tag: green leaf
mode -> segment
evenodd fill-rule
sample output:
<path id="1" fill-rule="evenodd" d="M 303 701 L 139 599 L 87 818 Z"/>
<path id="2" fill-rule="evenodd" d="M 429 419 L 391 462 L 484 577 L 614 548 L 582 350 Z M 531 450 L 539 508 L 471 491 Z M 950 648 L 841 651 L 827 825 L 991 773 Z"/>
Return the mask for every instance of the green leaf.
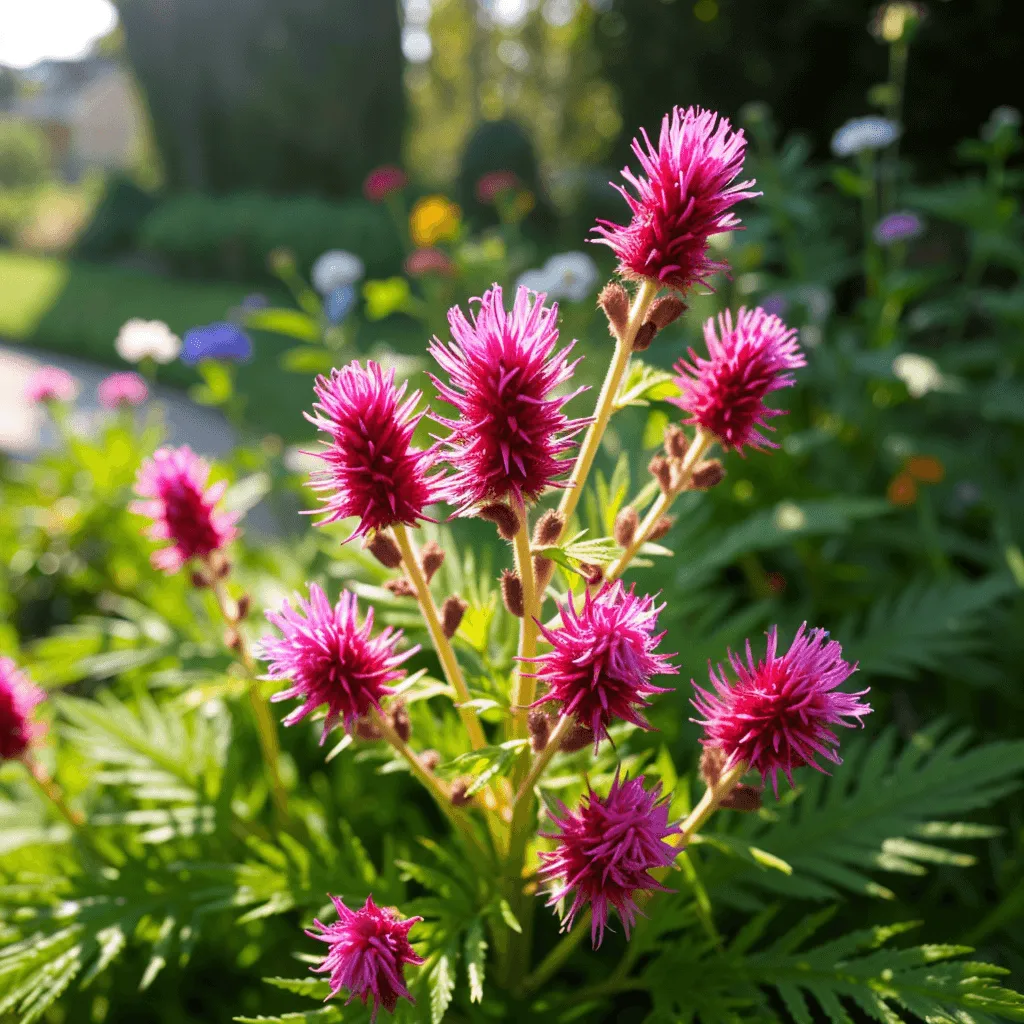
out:
<path id="1" fill-rule="evenodd" d="M 846 167 L 838 164 L 831 169 L 831 176 L 835 185 L 843 194 L 855 198 L 862 198 L 868 194 L 873 186 L 870 181 Z"/>
<path id="2" fill-rule="evenodd" d="M 524 739 L 508 740 L 497 746 L 487 746 L 474 751 L 467 752 L 442 765 L 437 769 L 440 773 L 448 775 L 473 775 L 474 781 L 465 792 L 468 797 L 485 786 L 496 776 L 506 774 L 520 755 L 529 747 L 529 740 Z"/>
<path id="3" fill-rule="evenodd" d="M 518 934 L 522 934 L 522 927 L 512 910 L 511 906 L 505 898 L 499 899 L 498 908 L 501 916 L 506 925 L 511 929 Z"/>
<path id="4" fill-rule="evenodd" d="M 329 982 L 324 978 L 305 977 L 296 979 L 277 977 L 263 978 L 264 983 L 291 993 L 322 1001 L 330 995 L 331 991 Z"/>
<path id="5" fill-rule="evenodd" d="M 429 976 L 430 994 L 431 1024 L 440 1024 L 451 1002 L 456 985 L 455 968 L 455 958 L 450 949 L 440 954 Z"/>
<path id="6" fill-rule="evenodd" d="M 315 374 L 327 374 L 334 365 L 337 356 L 326 348 L 315 346 L 303 345 L 286 350 L 280 357 L 280 365 L 282 369 L 292 373 Z"/>
<path id="7" fill-rule="evenodd" d="M 467 931 L 465 940 L 464 953 L 470 990 L 470 1002 L 481 1002 L 484 994 L 485 963 L 487 944 L 483 922 L 480 918 L 475 918 Z"/>
<path id="8" fill-rule="evenodd" d="M 321 328 L 319 322 L 313 317 L 297 310 L 282 308 L 268 308 L 248 313 L 245 318 L 245 326 L 254 329 L 282 335 L 308 342 L 318 342 L 321 338 Z"/>

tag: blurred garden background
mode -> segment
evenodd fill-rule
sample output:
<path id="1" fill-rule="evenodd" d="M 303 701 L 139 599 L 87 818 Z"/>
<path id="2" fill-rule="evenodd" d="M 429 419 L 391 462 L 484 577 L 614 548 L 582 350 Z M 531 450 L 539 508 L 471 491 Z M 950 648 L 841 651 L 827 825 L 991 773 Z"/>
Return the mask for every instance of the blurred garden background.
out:
<path id="1" fill-rule="evenodd" d="M 798 898 L 839 904 L 836 929 L 870 926 L 899 912 L 942 938 L 976 947 L 1024 986 L 1024 805 L 1011 794 L 1024 764 L 1024 352 L 1024 237 L 1020 70 L 1024 17 L 1016 0 L 863 3 L 858 0 L 124 0 L 0 0 L 0 653 L 19 651 L 42 683 L 88 697 L 100 686 L 181 688 L 182 681 L 152 682 L 171 641 L 132 601 L 147 600 L 173 625 L 186 584 L 159 581 L 122 505 L 137 465 L 163 431 L 222 461 L 238 508 L 251 509 L 243 567 L 280 574 L 282 589 L 322 571 L 347 577 L 377 570 L 293 513 L 313 500 L 304 488 L 313 376 L 354 357 L 374 357 L 425 384 L 427 339 L 447 335 L 446 310 L 491 285 L 525 283 L 560 302 L 563 338 L 580 338 L 583 382 L 599 385 L 612 345 L 595 297 L 614 269 L 609 251 L 585 242 L 596 218 L 622 219 L 626 205 L 611 187 L 641 126 L 654 135 L 672 104 L 711 106 L 748 133 L 747 173 L 765 194 L 741 209 L 744 231 L 716 237 L 733 269 L 656 340 L 599 457 L 604 488 L 581 507 L 599 536 L 609 532 L 630 453 L 634 485 L 663 440 L 669 370 L 719 309 L 761 304 L 798 329 L 809 359 L 779 424 L 780 456 L 730 460 L 725 484 L 687 505 L 665 544 L 678 553 L 669 569 L 643 569 L 638 578 L 670 603 L 664 617 L 685 680 L 771 622 L 828 624 L 873 686 L 869 736 L 946 752 L 978 789 L 944 810 L 972 815 L 955 853 L 897 831 L 870 854 L 871 869 L 837 868 L 809 882 Z M 163 973 L 144 1003 L 103 990 L 47 1021 L 217 1021 L 272 1005 L 258 979 L 270 972 L 255 920 L 186 967 Z M 160 400 L 134 420 L 111 422 L 94 393 L 101 377 L 139 365 Z M 65 366 L 77 380 L 78 403 L 69 423 L 53 424 L 23 391 L 41 363 Z M 334 794 L 374 855 L 395 814 L 347 782 Z M 692 760 L 694 734 L 682 685 L 653 716 L 677 762 Z M 599 1021 L 642 1021 L 648 1009 L 626 995 Z M 725 902 L 740 917 L 765 903 L 734 887 Z M 983 764 L 953 756 L 968 739 L 998 752 Z M 878 817 L 866 792 L 846 809 L 846 824 Z M 818 838 L 792 832 L 791 858 Z M 932 798 L 925 778 L 906 806 Z M 166 359 L 153 355 L 167 335 L 176 338 Z"/>

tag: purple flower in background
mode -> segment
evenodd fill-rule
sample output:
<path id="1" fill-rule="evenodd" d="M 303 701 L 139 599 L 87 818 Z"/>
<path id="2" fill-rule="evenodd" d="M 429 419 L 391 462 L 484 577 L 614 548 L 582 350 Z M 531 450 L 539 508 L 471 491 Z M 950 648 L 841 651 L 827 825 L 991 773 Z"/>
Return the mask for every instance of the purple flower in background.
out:
<path id="1" fill-rule="evenodd" d="M 339 287 L 330 292 L 324 302 L 324 313 L 329 323 L 336 326 L 342 323 L 348 316 L 354 307 L 358 295 L 353 285 L 348 284 Z"/>
<path id="2" fill-rule="evenodd" d="M 244 313 L 249 313 L 268 308 L 270 305 L 270 301 L 267 296 L 261 293 L 250 293 L 243 298 L 239 304 L 239 309 Z"/>
<path id="3" fill-rule="evenodd" d="M 789 302 L 785 295 L 779 292 L 774 292 L 763 297 L 760 306 L 767 315 L 780 318 L 784 316 L 789 306 Z"/>
<path id="4" fill-rule="evenodd" d="M 191 366 L 205 360 L 222 360 L 242 363 L 251 360 L 253 353 L 252 339 L 238 325 L 227 321 L 222 321 L 191 329 L 184 334 L 181 362 Z"/>
<path id="5" fill-rule="evenodd" d="M 888 246 L 918 237 L 923 233 L 924 225 L 920 217 L 909 211 L 898 211 L 890 214 L 879 221 L 873 228 L 873 235 L 876 242 L 882 246 Z"/>

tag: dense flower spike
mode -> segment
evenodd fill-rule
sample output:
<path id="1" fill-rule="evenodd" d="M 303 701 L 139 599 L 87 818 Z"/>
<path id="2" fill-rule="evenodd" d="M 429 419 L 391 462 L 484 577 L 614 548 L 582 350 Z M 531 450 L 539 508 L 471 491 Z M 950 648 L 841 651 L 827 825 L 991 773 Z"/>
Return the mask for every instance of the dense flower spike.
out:
<path id="1" fill-rule="evenodd" d="M 63 403 L 73 401 L 77 393 L 77 382 L 71 374 L 57 366 L 42 366 L 33 372 L 26 385 L 25 396 L 28 401 L 34 404 L 52 402 Z"/>
<path id="2" fill-rule="evenodd" d="M 137 406 L 143 404 L 148 398 L 149 390 L 145 380 L 138 374 L 128 370 L 111 374 L 102 380 L 98 386 L 97 395 L 100 404 L 106 408 L 115 410 L 123 406 Z"/>
<path id="3" fill-rule="evenodd" d="M 11 659 L 0 656 L 0 762 L 22 757 L 45 730 L 44 726 L 32 720 L 32 714 L 37 705 L 45 700 L 45 692 L 33 684 Z"/>
<path id="4" fill-rule="evenodd" d="M 314 926 L 319 932 L 308 930 L 306 935 L 329 944 L 328 954 L 318 967 L 312 969 L 318 973 L 328 973 L 332 998 L 343 988 L 350 991 L 349 1002 L 359 996 L 365 1005 L 372 998 L 373 1008 L 371 1021 L 375 1020 L 380 1006 L 393 1013 L 400 997 L 413 1001 L 404 981 L 404 968 L 407 963 L 418 967 L 425 961 L 414 952 L 407 935 L 422 917 L 399 918 L 393 909 L 377 907 L 370 895 L 361 909 L 353 911 L 338 897 L 330 896 L 339 916 L 339 921 L 326 925 L 314 919 Z"/>
<path id="5" fill-rule="evenodd" d="M 848 727 L 873 710 L 857 699 L 868 692 L 847 693 L 836 690 L 857 668 L 843 660 L 841 645 L 821 629 L 806 630 L 806 622 L 799 629 L 787 654 L 777 656 L 777 626 L 769 630 L 766 657 L 754 663 L 749 640 L 746 646 L 746 664 L 730 650 L 727 655 L 738 681 L 730 686 L 721 664 L 716 671 L 708 665 L 715 694 L 694 685 L 698 696 L 691 702 L 701 715 L 705 732 L 704 745 L 721 748 L 726 757 L 726 768 L 742 763 L 771 781 L 776 795 L 780 770 L 792 784 L 792 769 L 806 765 L 825 771 L 814 761 L 817 754 L 837 764 L 841 762 L 836 750 L 839 740 L 830 727 L 838 725 Z"/>
<path id="6" fill-rule="evenodd" d="M 540 878 L 556 883 L 547 905 L 555 905 L 575 891 L 572 903 L 563 921 L 563 930 L 570 929 L 577 914 L 589 903 L 592 910 L 592 942 L 595 949 L 602 943 L 610 906 L 617 910 L 628 939 L 638 912 L 635 893 L 647 890 L 669 891 L 652 877 L 650 870 L 672 866 L 678 851 L 664 840 L 675 832 L 675 825 L 668 822 L 668 801 L 660 799 L 660 782 L 650 791 L 644 789 L 642 776 L 622 782 L 617 773 L 607 797 L 602 799 L 590 790 L 573 812 L 560 803 L 561 817 L 552 817 L 559 830 L 557 834 L 541 833 L 543 837 L 558 841 L 555 851 L 540 851 Z"/>
<path id="7" fill-rule="evenodd" d="M 548 690 L 533 706 L 557 701 L 561 716 L 573 715 L 593 731 L 595 745 L 607 735 L 607 727 L 616 718 L 646 729 L 651 727 L 638 709 L 648 706 L 648 695 L 670 691 L 652 684 L 651 676 L 678 673 L 668 660 L 671 656 L 654 652 L 665 633 L 655 634 L 658 614 L 664 606 L 655 606 L 652 596 L 636 597 L 632 586 L 627 591 L 620 580 L 605 585 L 596 596 L 586 593 L 582 609 L 577 612 L 571 593 L 560 607 L 561 625 L 553 630 L 540 624 L 541 633 L 554 649 L 532 660 L 537 663 L 535 677 L 548 685 Z"/>
<path id="8" fill-rule="evenodd" d="M 267 679 L 288 681 L 292 686 L 272 696 L 272 703 L 297 697 L 304 702 L 284 719 L 285 726 L 294 725 L 326 703 L 328 712 L 320 742 L 324 743 L 329 732 L 340 722 L 347 731 L 372 709 L 381 710 L 381 700 L 392 693 L 389 684 L 404 677 L 405 673 L 399 666 L 420 648 L 416 646 L 401 654 L 394 653 L 403 633 L 389 627 L 372 637 L 374 611 L 370 608 L 362 625 L 358 622 L 356 596 L 344 590 L 333 608 L 319 585 L 311 584 L 309 590 L 309 602 L 296 595 L 296 608 L 285 600 L 279 612 L 266 612 L 267 620 L 281 631 L 281 636 L 268 635 L 253 649 L 256 656 L 270 664 Z"/>
<path id="9" fill-rule="evenodd" d="M 668 400 L 690 413 L 686 423 L 695 424 L 715 437 L 725 450 L 741 451 L 746 445 L 753 448 L 778 447 L 761 433 L 759 429 L 770 429 L 766 420 L 782 413 L 765 405 L 763 399 L 771 392 L 796 383 L 789 371 L 807 365 L 797 343 L 797 332 L 789 328 L 778 318 L 758 307 L 751 311 L 741 308 L 734 322 L 730 311 L 720 314 L 717 323 L 711 317 L 705 324 L 704 332 L 709 358 L 703 358 L 690 348 L 690 363 L 682 359 L 675 365 L 676 383 L 683 394 Z"/>
<path id="10" fill-rule="evenodd" d="M 761 194 L 750 190 L 753 180 L 732 184 L 742 170 L 746 142 L 743 131 L 734 131 L 728 119 L 697 107 L 675 109 L 664 117 L 657 148 L 642 129 L 643 144 L 635 138 L 632 147 L 646 175 L 638 177 L 625 167 L 621 174 L 637 195 L 615 185 L 632 209 L 632 221 L 624 226 L 601 220 L 594 229 L 599 243 L 608 245 L 619 259 L 618 272 L 634 279 L 647 278 L 684 292 L 697 284 L 707 284 L 710 276 L 728 266 L 709 257 L 708 238 L 714 234 L 738 229 L 740 220 L 729 210 L 739 201 Z"/>
<path id="11" fill-rule="evenodd" d="M 567 361 L 574 342 L 558 353 L 557 305 L 545 306 L 543 296 L 518 288 L 511 313 L 505 311 L 501 288 L 496 285 L 480 299 L 477 314 L 469 321 L 458 306 L 448 312 L 454 344 L 444 344 L 435 337 L 429 351 L 450 378 L 450 386 L 433 377 L 440 398 L 458 409 L 460 416 L 456 421 L 436 416 L 434 420 L 450 429 L 444 456 L 456 470 L 446 482 L 445 497 L 462 514 L 478 503 L 512 496 L 517 503 L 536 499 L 548 486 L 555 485 L 570 467 L 563 457 L 575 444 L 569 439 L 587 424 L 587 419 L 569 420 L 561 409 L 583 389 L 558 397 L 552 392 L 571 377 L 576 364 Z"/>
<path id="12" fill-rule="evenodd" d="M 396 389 L 393 369 L 386 371 L 372 360 L 364 367 L 356 360 L 341 369 L 333 369 L 329 378 L 319 376 L 314 388 L 319 401 L 314 407 L 316 414 L 305 417 L 332 439 L 324 450 L 315 453 L 328 467 L 312 474 L 312 489 L 326 494 L 323 524 L 358 516 L 360 522 L 351 536 L 359 536 L 396 524 L 412 526 L 429 519 L 423 510 L 440 499 L 439 480 L 428 473 L 438 460 L 434 448 L 421 451 L 410 446 L 413 434 L 423 413 L 415 413 L 420 391 L 405 397 L 406 383 Z"/>
<path id="13" fill-rule="evenodd" d="M 204 557 L 224 547 L 238 535 L 234 525 L 238 515 L 215 509 L 227 489 L 227 483 L 222 481 L 206 489 L 209 472 L 209 465 L 186 446 L 175 449 L 167 447 L 160 449 L 140 466 L 134 489 L 140 499 L 129 506 L 132 512 L 148 517 L 153 521 L 147 533 L 152 540 L 169 540 L 172 544 L 153 553 L 151 560 L 154 566 L 169 574 L 175 573 L 193 557 Z"/>

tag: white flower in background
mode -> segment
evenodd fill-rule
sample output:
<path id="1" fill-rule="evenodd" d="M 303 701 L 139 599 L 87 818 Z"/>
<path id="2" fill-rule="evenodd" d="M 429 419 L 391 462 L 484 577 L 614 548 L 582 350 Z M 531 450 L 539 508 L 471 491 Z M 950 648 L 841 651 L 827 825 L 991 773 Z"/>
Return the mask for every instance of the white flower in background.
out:
<path id="1" fill-rule="evenodd" d="M 930 392 L 944 389 L 946 382 L 940 369 L 934 361 L 924 356 L 913 353 L 903 353 L 895 357 L 892 366 L 893 372 L 897 378 L 903 381 L 911 397 L 920 398 Z"/>
<path id="2" fill-rule="evenodd" d="M 832 138 L 831 147 L 834 154 L 839 157 L 849 156 L 865 151 L 885 148 L 897 139 L 901 133 L 901 127 L 896 123 L 880 116 L 868 116 L 849 120 L 836 131 Z"/>
<path id="3" fill-rule="evenodd" d="M 307 475 L 323 467 L 323 461 L 312 453 L 299 446 L 290 446 L 285 451 L 283 457 L 283 464 L 288 471 L 297 475 Z"/>
<path id="4" fill-rule="evenodd" d="M 545 264 L 543 268 L 526 271 L 517 281 L 517 286 L 523 286 L 537 292 L 543 292 L 552 300 L 566 299 L 573 302 L 581 302 L 588 298 L 595 290 L 600 278 L 597 266 L 590 256 L 583 252 L 573 251 L 553 255 Z"/>
<path id="5" fill-rule="evenodd" d="M 365 274 L 364 262 L 355 254 L 342 250 L 330 250 L 320 255 L 313 265 L 311 273 L 312 284 L 318 293 L 325 296 L 342 287 L 356 284 Z"/>
<path id="6" fill-rule="evenodd" d="M 171 363 L 178 356 L 182 344 L 180 338 L 171 331 L 167 324 L 161 321 L 149 321 L 136 318 L 127 321 L 121 328 L 115 341 L 115 348 L 119 356 L 127 362 L 135 364 L 149 357 L 159 364 Z"/>

